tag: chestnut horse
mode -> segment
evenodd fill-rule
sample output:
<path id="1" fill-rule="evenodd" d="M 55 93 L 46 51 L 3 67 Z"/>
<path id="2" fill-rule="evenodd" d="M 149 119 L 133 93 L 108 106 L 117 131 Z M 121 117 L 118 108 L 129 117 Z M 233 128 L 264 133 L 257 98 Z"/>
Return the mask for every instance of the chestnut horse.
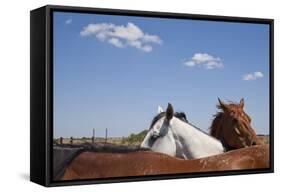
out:
<path id="1" fill-rule="evenodd" d="M 233 170 L 250 169 L 269 168 L 269 145 L 259 145 L 257 146 L 230 151 L 222 154 L 204 158 L 191 160 L 185 160 L 173 157 L 160 153 L 148 151 L 137 151 L 126 153 L 95 152 L 82 152 L 74 158 L 65 170 L 63 175 L 59 180 L 68 180 L 91 179 L 102 178 L 136 176 L 153 175 L 166 174 L 189 173 L 199 172 L 218 171 Z"/>
<path id="2" fill-rule="evenodd" d="M 210 134 L 214 137 L 221 141 L 223 145 L 227 151 L 229 150 L 247 147 L 254 145 L 261 144 L 255 132 L 251 126 L 251 119 L 248 114 L 247 115 L 243 109 L 244 105 L 244 99 L 241 99 L 239 103 L 230 102 L 229 105 L 225 103 L 218 98 L 219 103 L 216 107 L 221 110 L 213 117 L 215 117 L 210 128 Z"/>

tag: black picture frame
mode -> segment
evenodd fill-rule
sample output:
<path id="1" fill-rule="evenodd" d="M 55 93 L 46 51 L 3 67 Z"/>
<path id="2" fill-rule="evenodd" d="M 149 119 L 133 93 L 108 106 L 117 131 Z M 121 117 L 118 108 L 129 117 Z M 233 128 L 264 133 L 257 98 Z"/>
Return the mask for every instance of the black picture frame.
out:
<path id="1" fill-rule="evenodd" d="M 49 5 L 30 11 L 30 50 L 31 76 L 30 119 L 30 180 L 44 186 L 55 186 L 74 185 L 89 184 L 138 181 L 187 178 L 234 175 L 246 174 L 269 173 L 274 173 L 274 65 L 274 19 L 268 19 L 220 16 L 208 15 L 203 15 L 176 13 L 142 11 L 132 10 L 124 10 L 97 8 L 79 7 Z M 53 27 L 53 11 L 88 13 L 111 15 L 119 15 L 147 17 L 168 18 L 196 20 L 236 22 L 243 23 L 249 23 L 268 24 L 270 27 L 270 38 L 269 42 L 270 46 L 270 56 L 269 73 L 270 77 L 269 84 L 270 98 L 269 102 L 270 106 L 270 167 L 265 169 L 245 170 L 214 172 L 194 173 L 190 173 L 171 175 L 143 176 L 139 176 L 115 178 L 80 180 L 64 181 L 54 181 L 52 177 L 52 164 L 53 116 Z"/>

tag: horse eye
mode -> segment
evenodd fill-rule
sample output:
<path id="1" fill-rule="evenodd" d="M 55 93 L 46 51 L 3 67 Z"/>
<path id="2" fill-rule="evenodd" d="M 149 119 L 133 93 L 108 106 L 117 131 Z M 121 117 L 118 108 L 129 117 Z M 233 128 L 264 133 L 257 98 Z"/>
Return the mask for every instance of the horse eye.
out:
<path id="1" fill-rule="evenodd" d="M 234 124 L 238 124 L 238 120 L 234 118 L 233 121 Z"/>

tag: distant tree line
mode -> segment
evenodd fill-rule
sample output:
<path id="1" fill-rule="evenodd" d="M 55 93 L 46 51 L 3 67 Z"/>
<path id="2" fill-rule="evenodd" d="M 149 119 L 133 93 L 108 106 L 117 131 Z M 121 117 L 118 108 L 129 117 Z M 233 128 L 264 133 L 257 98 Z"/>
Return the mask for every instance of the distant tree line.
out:
<path id="1" fill-rule="evenodd" d="M 148 130 L 144 130 L 138 133 L 132 133 L 127 137 L 123 137 L 119 139 L 117 138 L 115 138 L 112 140 L 111 141 L 112 138 L 109 138 L 110 140 L 109 142 L 118 144 L 131 145 L 140 145 L 144 138 L 147 134 Z M 78 140 L 78 141 L 83 143 L 90 142 L 92 138 L 88 137 L 83 137 L 79 138 L 75 137 L 65 138 L 59 137 L 61 138 L 54 138 L 52 143 L 57 145 L 63 143 L 71 143 Z M 103 138 L 96 138 L 96 142 L 101 142 L 101 139 L 105 139 Z"/>
<path id="2" fill-rule="evenodd" d="M 132 144 L 141 143 L 146 135 L 148 131 L 149 130 L 144 130 L 136 134 L 134 133 L 130 134 L 127 138 L 124 138 L 125 142 L 129 143 L 127 144 Z"/>

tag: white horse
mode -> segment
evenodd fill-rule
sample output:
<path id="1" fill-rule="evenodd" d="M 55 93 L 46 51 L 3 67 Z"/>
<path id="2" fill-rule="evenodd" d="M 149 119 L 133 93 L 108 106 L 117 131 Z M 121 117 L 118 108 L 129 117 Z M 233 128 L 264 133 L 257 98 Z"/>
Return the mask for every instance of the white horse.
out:
<path id="1" fill-rule="evenodd" d="M 180 113 L 175 113 L 171 104 L 169 103 L 165 113 L 159 106 L 158 109 L 159 114 L 154 118 L 152 122 L 149 130 L 141 145 L 142 148 L 149 148 L 154 151 L 167 154 L 171 156 L 187 159 L 193 159 L 205 157 L 223 153 L 224 149 L 222 143 L 218 140 L 197 128 L 187 122 L 185 115 L 184 114 L 184 118 L 181 118 Z"/>

